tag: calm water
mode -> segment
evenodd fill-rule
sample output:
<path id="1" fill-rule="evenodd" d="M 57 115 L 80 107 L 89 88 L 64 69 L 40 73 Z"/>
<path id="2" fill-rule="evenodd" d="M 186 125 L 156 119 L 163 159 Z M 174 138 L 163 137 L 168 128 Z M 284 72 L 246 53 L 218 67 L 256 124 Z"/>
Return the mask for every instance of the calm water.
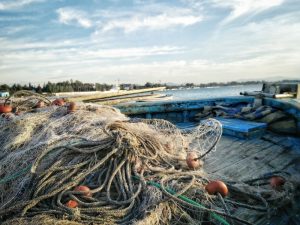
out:
<path id="1" fill-rule="evenodd" d="M 255 84 L 251 85 L 245 85 L 231 86 L 217 87 L 201 88 L 191 89 L 171 90 L 167 90 L 159 93 L 166 94 L 170 94 L 173 96 L 173 100 L 184 100 L 191 99 L 212 98 L 216 97 L 233 96 L 239 96 L 240 92 L 249 91 L 260 91 L 262 88 L 262 84 Z"/>

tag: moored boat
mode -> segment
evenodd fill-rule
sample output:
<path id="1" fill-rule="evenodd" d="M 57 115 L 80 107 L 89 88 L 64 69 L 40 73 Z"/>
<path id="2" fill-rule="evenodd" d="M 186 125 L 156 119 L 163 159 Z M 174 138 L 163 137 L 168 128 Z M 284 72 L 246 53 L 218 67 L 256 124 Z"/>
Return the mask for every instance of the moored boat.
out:
<path id="1" fill-rule="evenodd" d="M 234 187 L 235 182 L 251 184 L 258 190 L 266 185 L 272 186 L 277 179 L 288 177 L 294 188 L 285 187 L 281 193 L 289 193 L 277 198 L 273 196 L 273 201 L 277 201 L 278 207 L 276 212 L 257 212 L 257 205 L 249 200 L 246 205 L 239 205 L 225 200 L 226 204 L 231 205 L 231 214 L 241 218 L 251 224 L 300 224 L 299 211 L 300 207 L 299 200 L 300 170 L 300 98 L 298 89 L 293 94 L 281 93 L 277 86 L 276 93 L 264 93 L 265 85 L 262 91 L 242 96 L 180 101 L 175 101 L 148 103 L 139 103 L 116 106 L 125 114 L 133 118 L 156 119 L 164 119 L 172 122 L 182 129 L 187 131 L 197 126 L 203 119 L 212 118 L 219 120 L 223 127 L 223 134 L 216 151 L 208 154 L 204 161 L 204 170 L 213 178 L 227 180 L 233 184 L 230 191 L 236 191 Z M 297 200 L 292 204 L 284 200 L 288 196 L 293 196 Z M 273 191 L 270 189 L 270 196 Z M 260 196 L 259 191 L 256 192 Z"/>
<path id="2" fill-rule="evenodd" d="M 296 99 L 284 99 L 256 98 L 251 96 L 229 97 L 189 101 L 149 102 L 122 105 L 118 106 L 129 118 L 113 107 L 90 104 L 60 101 L 56 100 L 52 102 L 37 94 L 33 94 L 31 99 L 6 99 L 12 108 L 22 110 L 4 114 L 1 118 L 0 191 L 8 193 L 0 199 L 0 220 L 4 225 L 19 224 L 31 224 L 41 220 L 43 224 L 59 223 L 63 218 L 68 223 L 74 220 L 78 224 L 149 224 L 188 224 L 297 224 L 299 208 L 299 132 L 299 110 Z M 287 120 L 289 125 L 283 129 L 283 125 Z M 286 134 L 277 134 L 278 130 Z M 46 102 L 39 104 L 42 99 Z"/>

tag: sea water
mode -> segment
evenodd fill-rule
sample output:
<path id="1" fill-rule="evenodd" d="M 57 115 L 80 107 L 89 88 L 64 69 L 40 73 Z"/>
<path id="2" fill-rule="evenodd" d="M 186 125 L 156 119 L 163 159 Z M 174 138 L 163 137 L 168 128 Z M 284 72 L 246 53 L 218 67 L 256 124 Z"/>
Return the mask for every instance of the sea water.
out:
<path id="1" fill-rule="evenodd" d="M 170 90 L 166 90 L 158 93 L 164 94 L 171 95 L 173 96 L 173 100 L 191 100 L 207 98 L 225 97 L 232 96 L 239 96 L 240 92 L 249 91 L 249 92 L 256 91 L 261 91 L 262 89 L 262 84 L 253 84 L 249 85 L 244 85 L 226 86 L 212 87 L 200 88 L 180 89 Z"/>

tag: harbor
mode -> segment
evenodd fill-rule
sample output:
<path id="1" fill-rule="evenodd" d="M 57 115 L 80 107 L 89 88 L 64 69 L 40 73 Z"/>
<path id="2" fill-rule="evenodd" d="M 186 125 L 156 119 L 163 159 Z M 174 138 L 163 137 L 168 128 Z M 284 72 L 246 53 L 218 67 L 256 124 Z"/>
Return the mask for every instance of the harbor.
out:
<path id="1" fill-rule="evenodd" d="M 300 3 L 294 0 L 163 0 L 122 0 L 71 1 L 67 0 L 0 0 L 0 160 L 0 225 L 300 225 Z"/>

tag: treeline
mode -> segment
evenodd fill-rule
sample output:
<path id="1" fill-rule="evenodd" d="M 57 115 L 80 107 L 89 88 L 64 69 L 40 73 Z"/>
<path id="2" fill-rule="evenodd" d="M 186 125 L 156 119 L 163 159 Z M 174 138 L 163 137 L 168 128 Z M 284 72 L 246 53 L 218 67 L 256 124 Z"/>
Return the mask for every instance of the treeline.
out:
<path id="1" fill-rule="evenodd" d="M 50 82 L 46 83 L 41 86 L 42 85 L 32 85 L 31 83 L 23 85 L 18 84 L 14 84 L 10 86 L 6 84 L 4 84 L 0 85 L 0 91 L 6 91 L 12 94 L 17 91 L 22 90 L 27 90 L 34 91 L 38 93 L 48 93 L 71 92 L 75 92 L 98 91 L 108 91 L 112 89 L 114 85 L 103 83 L 84 83 L 80 81 L 76 80 L 77 81 L 70 80 L 72 81 L 66 81 L 54 83 Z M 119 89 L 122 90 L 143 89 L 144 88 L 159 87 L 164 85 L 160 84 L 147 82 L 145 85 L 131 84 L 126 84 L 124 83 L 119 85 Z"/>
<path id="2" fill-rule="evenodd" d="M 22 90 L 27 90 L 34 91 L 38 93 L 48 93 L 69 92 L 74 92 L 95 91 L 104 91 L 111 90 L 113 86 L 113 85 L 108 84 L 94 83 L 84 83 L 80 81 L 74 81 L 70 80 L 72 81 L 66 81 L 54 83 L 50 82 L 46 83 L 41 86 L 42 85 L 34 85 L 30 84 L 26 85 L 14 84 L 10 86 L 6 84 L 4 84 L 0 85 L 0 91 L 7 91 L 11 93 L 11 94 L 17 91 Z"/>
<path id="3" fill-rule="evenodd" d="M 227 86 L 244 85 L 256 84 L 260 84 L 266 81 L 245 81 L 239 82 L 235 81 L 232 81 L 228 82 L 213 82 L 202 84 L 195 85 L 198 87 L 208 87 L 223 86 Z"/>
<path id="4" fill-rule="evenodd" d="M 76 80 L 77 81 L 66 81 L 54 83 L 49 82 L 43 85 L 42 90 L 42 92 L 52 93 L 65 92 L 76 92 L 95 91 L 106 91 L 111 89 L 112 87 L 113 86 L 108 84 L 94 83 L 84 83 L 80 81 Z"/>

